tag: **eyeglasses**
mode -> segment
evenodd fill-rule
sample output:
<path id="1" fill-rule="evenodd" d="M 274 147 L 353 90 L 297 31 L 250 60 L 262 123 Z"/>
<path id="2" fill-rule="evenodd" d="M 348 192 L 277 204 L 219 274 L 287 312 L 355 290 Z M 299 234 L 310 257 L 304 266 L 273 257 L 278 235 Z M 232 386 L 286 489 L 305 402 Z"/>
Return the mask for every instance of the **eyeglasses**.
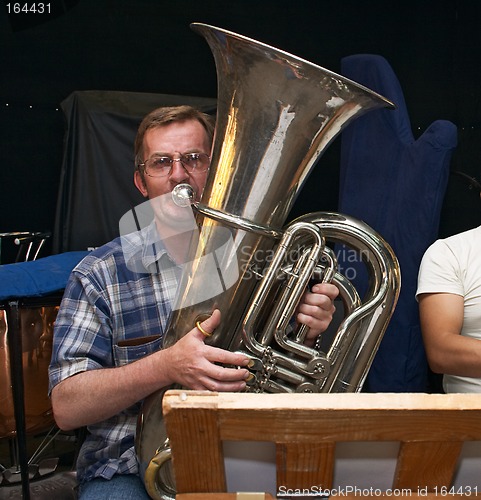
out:
<path id="1" fill-rule="evenodd" d="M 177 161 L 182 163 L 183 166 L 188 173 L 199 173 L 204 172 L 209 168 L 210 162 L 210 158 L 206 153 L 191 153 L 183 154 L 178 158 L 173 158 L 169 156 L 154 156 L 139 164 L 138 167 L 143 167 L 145 174 L 151 177 L 161 177 L 169 175 L 171 172 L 173 167 L 173 163 Z"/>

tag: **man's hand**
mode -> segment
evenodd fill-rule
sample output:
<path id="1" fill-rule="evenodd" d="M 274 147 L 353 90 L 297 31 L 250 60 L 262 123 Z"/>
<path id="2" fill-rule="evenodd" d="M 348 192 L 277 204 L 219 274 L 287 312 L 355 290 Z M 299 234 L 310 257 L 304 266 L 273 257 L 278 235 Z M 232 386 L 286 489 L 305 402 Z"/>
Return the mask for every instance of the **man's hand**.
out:
<path id="1" fill-rule="evenodd" d="M 178 383 L 190 389 L 218 391 L 242 391 L 246 385 L 245 381 L 250 374 L 246 369 L 228 368 L 219 365 L 246 366 L 250 360 L 245 356 L 205 344 L 206 333 L 213 333 L 220 323 L 221 315 L 220 311 L 216 309 L 211 316 L 200 324 L 200 328 L 195 327 L 188 333 L 165 351 L 169 351 L 169 358 L 171 377 Z"/>
<path id="2" fill-rule="evenodd" d="M 331 322 L 335 311 L 334 301 L 339 294 L 339 290 L 335 285 L 328 283 L 319 283 L 314 285 L 311 291 L 306 291 L 302 298 L 300 303 L 297 309 L 295 318 L 298 323 L 304 324 L 309 327 L 305 340 L 305 344 L 309 346 L 313 346 L 318 336 L 327 329 Z"/>

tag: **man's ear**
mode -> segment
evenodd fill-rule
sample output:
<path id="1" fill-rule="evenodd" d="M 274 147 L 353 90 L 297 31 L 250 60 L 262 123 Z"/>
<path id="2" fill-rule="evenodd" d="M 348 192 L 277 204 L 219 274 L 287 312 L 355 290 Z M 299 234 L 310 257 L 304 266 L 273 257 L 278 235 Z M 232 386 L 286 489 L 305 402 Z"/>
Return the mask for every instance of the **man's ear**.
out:
<path id="1" fill-rule="evenodd" d="M 134 184 L 144 197 L 148 197 L 148 194 L 143 176 L 141 174 L 137 169 L 134 173 Z"/>

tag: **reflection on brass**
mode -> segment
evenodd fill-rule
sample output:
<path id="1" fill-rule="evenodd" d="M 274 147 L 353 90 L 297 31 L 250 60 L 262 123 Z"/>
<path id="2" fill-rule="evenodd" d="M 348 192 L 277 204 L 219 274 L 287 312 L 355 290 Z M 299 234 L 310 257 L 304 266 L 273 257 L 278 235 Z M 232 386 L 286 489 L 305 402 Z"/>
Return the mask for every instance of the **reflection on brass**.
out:
<path id="1" fill-rule="evenodd" d="M 59 306 L 20 308 L 20 328 L 22 343 L 22 362 L 24 382 L 26 433 L 35 433 L 49 429 L 54 423 L 50 400 L 48 396 L 48 366 L 51 358 L 53 337 L 53 326 L 58 310 Z M 16 432 L 12 392 L 12 384 L 10 358 L 8 343 L 9 335 L 13 334 L 8 324 L 9 320 L 5 311 L 0 309 L 0 437 L 14 437 Z"/>

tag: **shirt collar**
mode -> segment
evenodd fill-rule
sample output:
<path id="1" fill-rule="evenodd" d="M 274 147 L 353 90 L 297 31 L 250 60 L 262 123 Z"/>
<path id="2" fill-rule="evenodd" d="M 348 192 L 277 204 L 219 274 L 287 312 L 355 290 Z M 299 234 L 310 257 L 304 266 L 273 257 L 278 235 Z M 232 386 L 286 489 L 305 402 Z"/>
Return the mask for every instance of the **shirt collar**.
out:
<path id="1" fill-rule="evenodd" d="M 152 221 L 149 225 L 137 231 L 121 236 L 121 245 L 127 267 L 134 272 L 145 273 L 156 273 L 160 271 L 159 263 L 162 258 L 164 264 L 175 265 L 164 244 L 157 231 L 155 221 Z"/>

